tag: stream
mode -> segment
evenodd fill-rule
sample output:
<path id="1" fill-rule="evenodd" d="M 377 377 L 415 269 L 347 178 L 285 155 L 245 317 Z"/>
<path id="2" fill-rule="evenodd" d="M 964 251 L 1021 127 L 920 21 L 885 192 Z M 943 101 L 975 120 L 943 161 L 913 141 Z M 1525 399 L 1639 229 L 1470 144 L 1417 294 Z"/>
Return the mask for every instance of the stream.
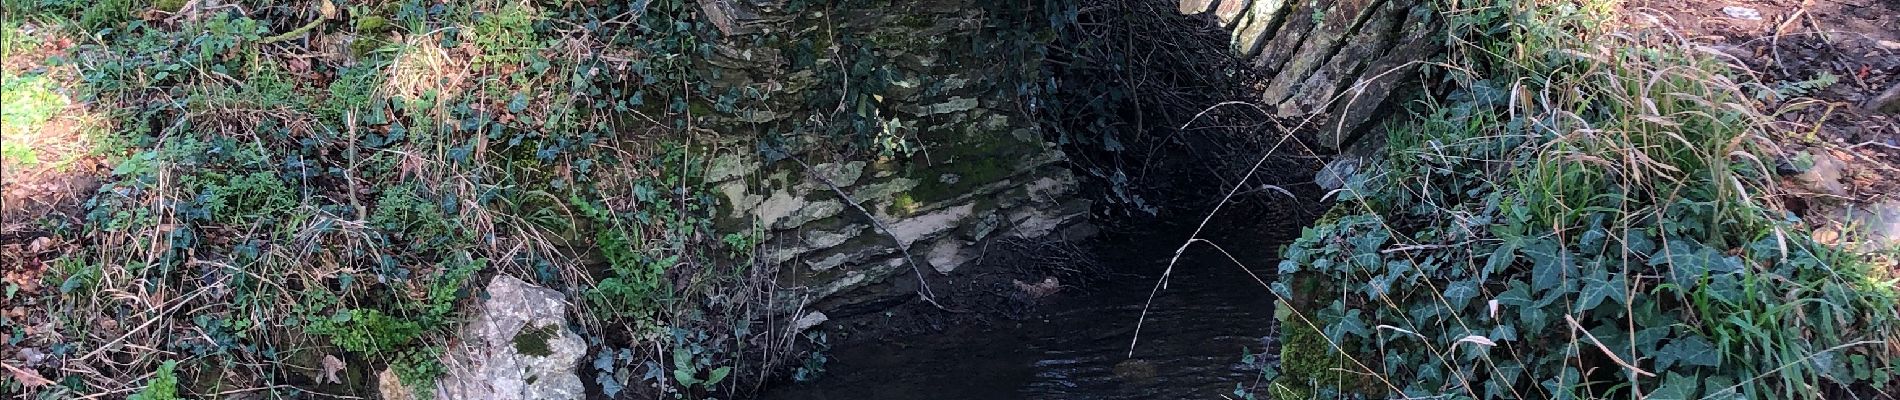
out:
<path id="1" fill-rule="evenodd" d="M 1244 352 L 1260 353 L 1274 341 L 1273 296 L 1229 258 L 1200 243 L 1184 253 L 1165 289 L 1155 293 L 1130 356 L 1130 344 L 1148 298 L 1174 250 L 1187 235 L 1183 232 L 1135 239 L 1111 237 L 1093 247 L 1102 261 L 1123 275 L 1085 291 L 1068 291 L 1043 299 L 1028 319 L 956 326 L 937 333 L 833 348 L 826 374 L 815 381 L 783 385 L 760 395 L 763 400 L 919 399 L 1215 399 L 1232 396 L 1237 384 L 1254 385 L 1258 370 L 1241 362 Z M 1281 242 L 1252 235 L 1226 235 L 1231 240 L 1217 240 L 1264 279 L 1271 279 L 1274 252 Z"/>

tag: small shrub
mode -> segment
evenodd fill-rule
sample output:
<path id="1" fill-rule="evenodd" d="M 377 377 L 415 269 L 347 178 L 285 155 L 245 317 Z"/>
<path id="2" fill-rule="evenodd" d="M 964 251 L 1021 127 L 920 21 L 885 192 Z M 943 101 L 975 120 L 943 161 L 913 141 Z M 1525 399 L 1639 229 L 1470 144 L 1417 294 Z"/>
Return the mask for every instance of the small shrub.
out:
<path id="1" fill-rule="evenodd" d="M 177 361 L 166 361 L 161 363 L 153 377 L 147 382 L 146 387 L 131 395 L 127 400 L 179 400 L 177 391 L 178 379 L 175 372 Z"/>

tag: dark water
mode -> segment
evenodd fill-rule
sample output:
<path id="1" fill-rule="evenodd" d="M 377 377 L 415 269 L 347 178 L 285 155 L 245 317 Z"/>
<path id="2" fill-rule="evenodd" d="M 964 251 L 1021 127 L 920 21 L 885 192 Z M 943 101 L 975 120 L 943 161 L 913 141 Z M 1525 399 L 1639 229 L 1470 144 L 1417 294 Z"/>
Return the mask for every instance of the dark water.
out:
<path id="1" fill-rule="evenodd" d="M 1257 372 L 1240 362 L 1245 348 L 1259 354 L 1272 330 L 1272 295 L 1227 257 L 1200 245 L 1188 251 L 1176 268 L 1167 288 L 1155 295 L 1131 357 L 1129 352 L 1138 319 L 1159 275 L 1179 241 L 1155 239 L 1147 243 L 1106 246 L 1111 254 L 1101 254 L 1117 270 L 1133 274 L 1082 294 L 1060 294 L 1044 299 L 1034 318 L 985 326 L 958 326 L 942 333 L 832 349 L 826 375 L 813 382 L 789 384 L 764 393 L 760 399 L 782 400 L 911 399 L 1216 399 L 1231 395 L 1237 383 L 1252 384 Z M 1269 278 L 1271 242 L 1256 240 L 1229 240 L 1222 244 L 1265 279 Z"/>

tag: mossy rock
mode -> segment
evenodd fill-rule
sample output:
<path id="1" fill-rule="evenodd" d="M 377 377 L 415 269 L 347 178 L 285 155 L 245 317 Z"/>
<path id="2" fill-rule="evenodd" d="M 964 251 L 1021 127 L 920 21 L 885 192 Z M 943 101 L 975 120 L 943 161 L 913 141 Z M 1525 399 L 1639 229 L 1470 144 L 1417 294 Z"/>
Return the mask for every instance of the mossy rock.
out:
<path id="1" fill-rule="evenodd" d="M 354 30 L 359 34 L 363 35 L 387 33 L 394 30 L 395 25 L 386 18 L 379 15 L 365 15 L 356 19 L 353 25 Z"/>
<path id="2" fill-rule="evenodd" d="M 1354 393 L 1373 398 L 1380 397 L 1385 391 L 1377 381 L 1365 378 L 1361 373 L 1340 371 L 1358 369 L 1359 365 L 1348 359 L 1330 343 L 1319 328 L 1329 323 L 1315 318 L 1319 307 L 1312 300 L 1332 291 L 1333 287 L 1318 274 L 1302 273 L 1291 277 L 1294 290 L 1292 301 L 1277 304 L 1284 312 L 1275 312 L 1280 324 L 1280 376 L 1268 387 L 1273 399 L 1307 399 L 1330 398 L 1330 394 Z M 1353 349 L 1358 347 L 1356 342 L 1339 343 L 1339 348 Z M 1359 360 L 1373 359 L 1364 355 L 1353 357 Z M 1305 320 L 1295 314 L 1308 316 Z"/>
<path id="3" fill-rule="evenodd" d="M 553 353 L 548 341 L 557 335 L 556 330 L 560 326 L 551 324 L 537 328 L 525 329 L 516 334 L 513 338 L 514 347 L 518 353 L 531 356 L 544 357 Z"/>

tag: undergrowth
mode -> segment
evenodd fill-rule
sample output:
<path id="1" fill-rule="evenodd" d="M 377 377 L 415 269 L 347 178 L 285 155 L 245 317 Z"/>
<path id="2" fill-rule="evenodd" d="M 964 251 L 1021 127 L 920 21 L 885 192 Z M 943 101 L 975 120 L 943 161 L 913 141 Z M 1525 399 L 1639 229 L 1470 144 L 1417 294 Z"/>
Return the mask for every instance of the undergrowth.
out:
<path id="1" fill-rule="evenodd" d="M 76 42 L 62 63 L 79 71 L 77 82 L 57 82 L 112 123 L 94 151 L 110 159 L 112 170 L 86 204 L 84 222 L 51 225 L 46 235 L 70 247 L 45 262 L 42 291 L 9 289 L 7 299 L 33 305 L 34 314 L 0 318 L 8 350 L 30 349 L 46 359 L 0 375 L 0 391 L 32 398 L 124 397 L 165 400 L 250 392 L 270 398 L 373 396 L 374 384 L 361 380 L 386 367 L 423 398 L 446 367 L 438 360 L 488 278 L 504 273 L 562 291 L 577 302 L 573 309 L 608 397 L 626 387 L 690 397 L 731 397 L 735 366 L 763 375 L 745 340 L 768 333 L 749 326 L 757 276 L 749 267 L 756 233 L 743 227 L 716 230 L 711 221 L 718 200 L 697 183 L 706 162 L 691 152 L 704 136 L 688 128 L 693 103 L 745 107 L 745 94 L 683 84 L 706 81 L 689 61 L 711 51 L 713 32 L 690 1 L 592 2 L 416 1 L 199 2 L 108 0 L 87 4 L 30 0 L 6 3 L 7 53 L 21 20 L 56 31 Z M 9 75 L 6 79 L 6 129 L 43 120 L 40 96 L 54 84 Z M 676 347 L 696 355 L 675 372 Z M 604 255 L 604 272 L 589 268 L 594 254 Z M 331 358 L 346 371 L 325 373 Z"/>
<path id="2" fill-rule="evenodd" d="M 1324 354 L 1294 354 L 1273 389 L 1279 398 L 1352 396 L 1472 399 L 1569 399 L 1573 398 L 1736 399 L 1844 398 L 1892 386 L 1900 375 L 1892 361 L 1900 331 L 1895 276 L 1855 254 L 1816 243 L 1776 201 L 1774 138 L 1784 135 L 1750 94 L 1771 89 L 1668 37 L 1611 31 L 1609 4 L 1503 0 L 1481 7 L 1445 9 L 1451 52 L 1433 70 L 1450 92 L 1415 102 L 1412 121 L 1388 125 L 1383 167 L 1351 178 L 1333 213 L 1287 248 L 1274 291 L 1282 297 L 1312 299 L 1285 322 L 1323 332 Z"/>

